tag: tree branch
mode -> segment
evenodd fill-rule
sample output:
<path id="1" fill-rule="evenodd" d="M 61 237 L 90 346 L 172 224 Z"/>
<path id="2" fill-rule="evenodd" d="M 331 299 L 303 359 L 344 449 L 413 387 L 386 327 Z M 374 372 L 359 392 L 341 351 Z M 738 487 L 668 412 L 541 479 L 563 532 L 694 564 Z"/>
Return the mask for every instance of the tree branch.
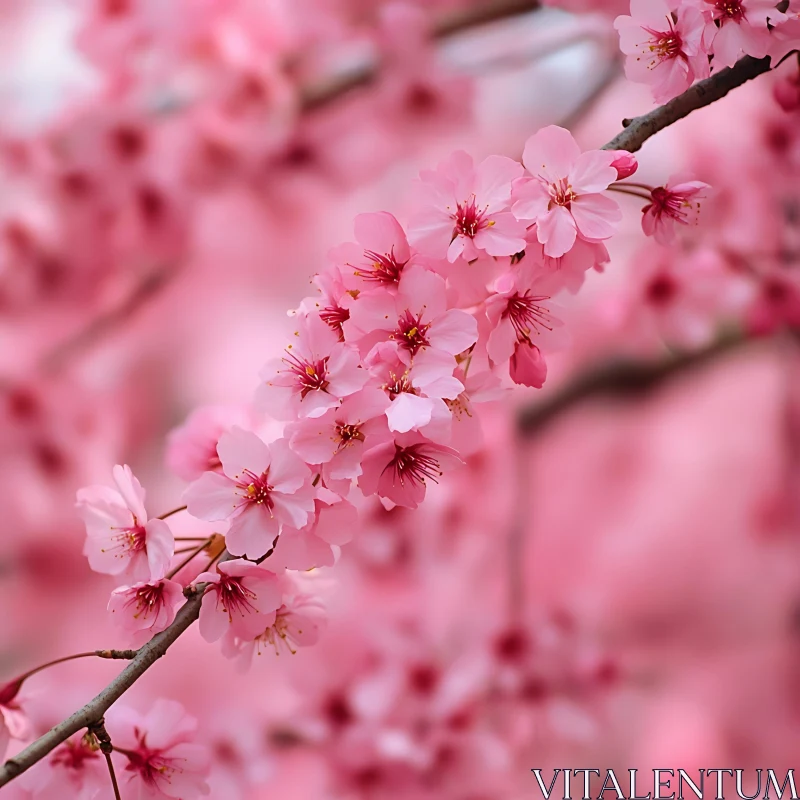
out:
<path id="1" fill-rule="evenodd" d="M 723 338 L 703 350 L 661 360 L 647 361 L 618 361 L 609 363 L 595 370 L 582 374 L 542 401 L 522 411 L 518 416 L 517 430 L 524 438 L 533 437 L 557 417 L 589 399 L 605 396 L 635 396 L 651 391 L 674 376 L 701 366 L 752 341 L 741 334 Z"/>
<path id="2" fill-rule="evenodd" d="M 97 725 L 105 713 L 169 648 L 198 618 L 205 585 L 201 584 L 193 589 L 189 598 L 178 612 L 173 623 L 137 651 L 130 664 L 89 703 L 5 763 L 0 770 L 0 788 L 45 757 L 57 746 L 82 729 Z M 604 395 L 635 394 L 653 388 L 674 374 L 702 364 L 744 343 L 742 336 L 721 341 L 704 351 L 649 364 L 619 362 L 580 377 L 557 393 L 520 415 L 517 428 L 525 436 L 532 436 L 554 418 L 587 398 Z M 770 69 L 768 61 L 745 58 L 730 69 L 723 70 L 653 112 L 628 122 L 625 130 L 603 148 L 637 151 L 647 139 L 690 113 L 723 97 L 731 90 Z M 537 8 L 539 0 L 498 0 L 469 16 L 466 11 L 463 18 L 442 25 L 439 35 L 445 36 L 468 27 Z M 352 86 L 340 86 L 337 94 L 365 83 L 363 76 Z M 328 98 L 321 96 L 309 98 L 310 106 L 322 104 Z M 101 322 L 101 327 L 115 323 L 120 314 L 114 314 L 112 319 Z M 375 72 L 370 72 L 366 82 L 372 80 Z"/>
<path id="3" fill-rule="evenodd" d="M 538 10 L 541 5 L 540 0 L 486 0 L 473 6 L 454 12 L 440 19 L 434 26 L 433 35 L 434 39 L 443 39 L 472 28 L 507 18 Z M 374 63 L 347 70 L 318 84 L 305 87 L 301 92 L 301 108 L 305 111 L 311 111 L 327 105 L 354 90 L 371 85 L 379 76 L 379 65 Z"/>
<path id="4" fill-rule="evenodd" d="M 637 152 L 647 139 L 695 111 L 725 97 L 729 92 L 771 69 L 769 58 L 761 59 L 745 57 L 730 68 L 726 68 L 691 87 L 686 91 L 666 104 L 644 115 L 631 120 L 623 120 L 624 130 L 602 148 L 608 150 L 626 150 L 630 152 Z"/>
<path id="5" fill-rule="evenodd" d="M 100 723 L 105 713 L 169 648 L 199 617 L 203 594 L 206 584 L 201 584 L 190 590 L 191 596 L 179 610 L 174 621 L 166 630 L 157 634 L 137 651 L 131 662 L 112 682 L 82 708 L 53 728 L 14 757 L 6 761 L 0 769 L 0 788 L 45 757 L 57 746 L 82 729 L 94 727 Z"/>

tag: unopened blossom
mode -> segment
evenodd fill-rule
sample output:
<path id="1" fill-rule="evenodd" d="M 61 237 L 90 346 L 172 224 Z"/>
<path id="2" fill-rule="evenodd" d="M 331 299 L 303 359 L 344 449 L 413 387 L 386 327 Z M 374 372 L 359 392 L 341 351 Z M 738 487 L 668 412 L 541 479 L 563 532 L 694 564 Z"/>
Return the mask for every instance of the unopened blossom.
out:
<path id="1" fill-rule="evenodd" d="M 210 765 L 209 751 L 204 747 L 194 743 L 197 732 L 197 721 L 188 715 L 180 703 L 170 700 L 159 699 L 147 714 L 143 715 L 127 707 L 115 707 L 107 716 L 106 726 L 116 750 L 125 760 L 124 768 L 118 771 L 122 796 L 138 797 L 144 800 L 192 800 L 210 794 L 206 780 Z"/>
<path id="2" fill-rule="evenodd" d="M 102 792 L 107 790 L 109 778 L 105 760 L 92 735 L 83 733 L 72 737 L 57 747 L 41 762 L 18 779 L 23 788 L 27 789 L 36 800 L 61 800 L 66 797 L 76 800 L 94 800 L 102 796 Z"/>
<path id="3" fill-rule="evenodd" d="M 199 625 L 201 634 L 206 641 L 213 642 L 218 640 L 230 629 L 235 635 L 246 637 L 263 628 L 274 619 L 274 613 L 281 603 L 281 592 L 279 580 L 274 573 L 255 563 L 242 559 L 220 562 L 215 572 L 202 573 L 196 578 L 197 583 L 209 583 L 202 600 Z"/>
<path id="4" fill-rule="evenodd" d="M 492 256 L 510 256 L 524 249 L 524 228 L 509 211 L 510 207 L 512 182 L 523 174 L 518 162 L 502 156 L 490 156 L 476 167 L 471 156 L 461 150 L 441 163 L 435 171 L 423 171 L 420 175 L 420 211 L 413 216 L 409 225 L 409 238 L 412 244 L 424 254 L 454 262 L 461 257 L 471 262 L 483 251 Z"/>
<path id="5" fill-rule="evenodd" d="M 714 68 L 718 70 L 727 66 L 733 66 L 740 57 L 747 55 L 757 58 L 763 58 L 769 53 L 772 42 L 768 24 L 776 25 L 786 20 L 786 15 L 778 11 L 774 0 L 704 0 L 705 5 L 710 11 L 712 19 L 707 23 L 706 38 L 712 42 L 711 47 L 714 57 Z"/>
<path id="6" fill-rule="evenodd" d="M 256 402 L 277 419 L 290 420 L 299 417 L 316 417 L 340 403 L 343 398 L 361 389 L 368 379 L 367 373 L 360 367 L 358 354 L 353 347 L 340 341 L 336 331 L 317 314 L 311 314 L 300 321 L 295 341 L 288 346 L 283 357 L 271 360 L 265 365 L 260 374 L 262 382 L 256 396 Z"/>
<path id="7" fill-rule="evenodd" d="M 615 24 L 620 36 L 620 48 L 626 55 L 625 71 L 629 80 L 650 85 L 656 102 L 664 103 L 685 91 L 697 80 L 709 76 L 708 54 L 704 47 L 704 37 L 707 19 L 697 4 L 683 3 L 673 15 L 674 3 L 669 4 L 663 0 L 631 0 L 631 14 L 617 17 Z"/>
<path id="8" fill-rule="evenodd" d="M 411 262 L 412 254 L 405 232 L 395 217 L 387 212 L 359 214 L 354 220 L 354 230 L 357 243 L 346 243 L 330 251 L 328 259 L 341 268 L 344 282 L 350 290 L 367 290 L 379 288 L 389 291 L 396 289 L 404 269 Z"/>
<path id="9" fill-rule="evenodd" d="M 364 449 L 390 438 L 384 415 L 391 401 L 380 388 L 368 387 L 345 399 L 340 407 L 327 411 L 322 417 L 302 420 L 287 426 L 286 433 L 293 451 L 309 464 L 325 465 L 324 478 L 336 480 L 357 478 L 361 471 L 360 463 Z"/>
<path id="10" fill-rule="evenodd" d="M 77 508 L 86 526 L 87 536 L 84 552 L 92 569 L 98 572 L 123 576 L 133 580 L 146 581 L 163 577 L 168 569 L 174 550 L 174 538 L 166 522 L 159 519 L 149 519 L 144 505 L 145 491 L 128 466 L 116 465 L 113 472 L 116 489 L 99 485 L 83 488 L 77 493 Z"/>
<path id="11" fill-rule="evenodd" d="M 654 237 L 660 244 L 669 245 L 675 242 L 677 225 L 697 225 L 702 200 L 706 199 L 709 185 L 699 181 L 690 181 L 654 188 L 651 192 L 651 202 L 643 208 L 642 228 L 645 234 Z"/>
<path id="12" fill-rule="evenodd" d="M 553 312 L 554 306 L 549 295 L 537 292 L 537 284 L 524 279 L 523 275 L 518 272 L 504 276 L 496 285 L 496 293 L 486 302 L 486 314 L 492 329 L 487 341 L 487 352 L 494 365 L 509 362 L 512 381 L 540 389 L 546 376 L 542 347 L 558 345 L 561 322 Z"/>
<path id="13" fill-rule="evenodd" d="M 366 495 L 376 494 L 400 506 L 415 508 L 424 500 L 428 482 L 438 483 L 447 469 L 462 463 L 458 453 L 451 448 L 434 443 L 418 433 L 396 434 L 392 441 L 375 447 L 366 454 L 363 461 L 363 472 L 359 479 L 359 486 Z"/>
<path id="14" fill-rule="evenodd" d="M 231 520 L 226 538 L 228 550 L 235 555 L 245 555 L 249 558 L 259 558 L 268 551 L 284 526 L 302 529 L 314 507 L 310 470 L 283 439 L 268 445 L 254 433 L 235 427 L 220 437 L 217 449 L 222 465 L 222 472 L 208 472 L 188 487 L 183 498 L 193 516 L 210 521 Z"/>
<path id="15" fill-rule="evenodd" d="M 20 705 L 19 694 L 23 684 L 23 679 L 15 679 L 0 687 L 0 760 L 6 752 L 10 739 L 25 739 L 29 734 L 29 724 L 27 718 Z"/>
<path id="16" fill-rule="evenodd" d="M 522 159 L 530 176 L 515 183 L 513 212 L 519 219 L 536 223 L 537 240 L 543 244 L 545 255 L 557 258 L 570 251 L 578 238 L 591 242 L 597 242 L 613 237 L 622 218 L 622 213 L 617 203 L 603 193 L 617 178 L 614 153 L 598 150 L 581 153 L 580 148 L 570 132 L 557 126 L 547 126 L 528 139 Z"/>
<path id="17" fill-rule="evenodd" d="M 465 311 L 449 306 L 445 281 L 442 277 L 417 265 L 405 270 L 396 294 L 377 291 L 362 294 L 352 306 L 350 319 L 345 325 L 345 337 L 357 341 L 367 350 L 380 341 L 392 340 L 398 344 L 401 357 L 408 364 L 421 351 L 431 349 L 453 357 L 471 347 L 477 341 L 477 324 L 474 317 Z"/>
<path id="18" fill-rule="evenodd" d="M 624 150 L 612 151 L 614 158 L 611 165 L 617 172 L 617 180 L 623 180 L 631 176 L 637 172 L 638 168 L 638 162 L 634 154 Z"/>
<path id="19" fill-rule="evenodd" d="M 159 579 L 148 582 L 142 582 L 129 586 L 122 586 L 112 592 L 108 605 L 108 611 L 114 615 L 115 622 L 124 630 L 136 637 L 137 643 L 167 628 L 174 620 L 178 609 L 184 603 L 183 587 L 175 581 L 167 579 Z"/>

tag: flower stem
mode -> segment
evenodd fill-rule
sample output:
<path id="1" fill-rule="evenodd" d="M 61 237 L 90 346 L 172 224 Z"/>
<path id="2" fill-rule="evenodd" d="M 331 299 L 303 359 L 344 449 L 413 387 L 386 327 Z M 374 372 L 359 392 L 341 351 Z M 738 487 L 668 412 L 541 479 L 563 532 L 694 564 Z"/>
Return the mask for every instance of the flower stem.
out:
<path id="1" fill-rule="evenodd" d="M 157 519 L 164 520 L 171 516 L 187 509 L 187 505 L 184 505 L 167 512 L 159 516 Z"/>
<path id="2" fill-rule="evenodd" d="M 631 189 L 627 189 L 619 186 L 612 185 L 608 186 L 609 190 L 635 197 L 639 198 L 648 202 L 651 202 L 652 198 L 649 194 L 646 195 L 635 190 Z"/>
<path id="3" fill-rule="evenodd" d="M 22 674 L 14 682 L 21 683 L 30 677 L 50 667 L 70 661 L 90 657 L 98 657 L 108 659 L 124 659 L 129 660 L 135 657 L 137 651 L 133 650 L 120 651 L 118 650 L 95 650 L 97 651 L 85 652 L 63 657 L 42 664 Z"/>
<path id="4" fill-rule="evenodd" d="M 104 753 L 110 776 L 114 793 L 115 800 L 121 800 L 120 792 L 113 764 L 110 753 Z"/>
<path id="5" fill-rule="evenodd" d="M 625 187 L 636 188 L 641 189 L 648 193 L 648 195 L 652 192 L 654 187 L 644 184 L 625 180 L 624 182 L 616 183 L 612 184 L 609 188 L 616 189 L 616 188 Z"/>
<path id="6" fill-rule="evenodd" d="M 207 538 L 197 547 L 193 549 L 187 557 L 178 565 L 167 574 L 166 579 L 172 579 L 199 554 L 210 544 L 212 540 L 211 538 Z"/>

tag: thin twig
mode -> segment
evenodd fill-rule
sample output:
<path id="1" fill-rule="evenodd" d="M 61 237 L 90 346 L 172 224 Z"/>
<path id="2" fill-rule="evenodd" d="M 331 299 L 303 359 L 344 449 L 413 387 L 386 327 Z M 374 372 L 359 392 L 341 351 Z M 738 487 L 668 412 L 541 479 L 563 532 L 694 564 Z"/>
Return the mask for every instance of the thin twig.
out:
<path id="1" fill-rule="evenodd" d="M 475 27 L 538 10 L 542 4 L 537 0 L 490 0 L 450 14 L 442 18 L 434 25 L 433 36 L 437 39 L 443 39 Z M 301 108 L 308 113 L 337 100 L 353 91 L 373 84 L 380 74 L 380 64 L 370 63 L 353 68 L 331 77 L 322 82 L 305 87 L 301 92 Z"/>
<path id="2" fill-rule="evenodd" d="M 105 727 L 105 721 L 103 718 L 89 726 L 90 733 L 94 736 L 98 743 L 99 748 L 105 757 L 111 780 L 114 793 L 115 800 L 121 800 L 120 792 L 111 755 L 114 749 L 110 736 Z"/>

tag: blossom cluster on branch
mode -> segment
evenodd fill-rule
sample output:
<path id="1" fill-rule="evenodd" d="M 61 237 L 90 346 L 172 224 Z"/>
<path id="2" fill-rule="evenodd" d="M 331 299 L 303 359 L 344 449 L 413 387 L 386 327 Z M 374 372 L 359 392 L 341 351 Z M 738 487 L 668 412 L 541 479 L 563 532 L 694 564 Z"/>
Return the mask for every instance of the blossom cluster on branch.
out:
<path id="1" fill-rule="evenodd" d="M 800 282 L 779 265 L 734 274 L 701 249 L 691 254 L 691 279 L 681 284 L 669 248 L 679 248 L 696 232 L 711 185 L 681 174 L 658 186 L 635 181 L 640 162 L 626 150 L 582 149 L 568 129 L 550 124 L 528 138 L 520 160 L 493 154 L 479 161 L 460 149 L 427 171 L 416 182 L 413 209 L 403 220 L 384 210 L 356 216 L 352 239 L 331 249 L 312 290 L 289 315 L 292 324 L 283 353 L 263 365 L 253 347 L 253 372 L 261 368 L 254 400 L 238 408 L 202 407 L 170 433 L 166 462 L 187 486 L 174 510 L 152 517 L 144 488 L 126 464 L 112 468 L 113 485 L 91 485 L 77 492 L 77 508 L 87 531 L 84 553 L 92 570 L 114 578 L 108 611 L 128 641 L 136 649 L 171 627 L 187 601 L 198 598 L 200 636 L 246 670 L 261 652 L 290 653 L 317 643 L 327 623 L 327 611 L 308 574 L 335 565 L 361 514 L 376 499 L 384 510 L 418 509 L 431 485 L 447 480 L 482 444 L 479 407 L 517 386 L 541 389 L 548 377 L 548 356 L 569 346 L 559 295 L 577 295 L 590 271 L 603 272 L 611 260 L 607 246 L 622 225 L 626 200 L 639 200 L 641 234 L 659 256 L 648 259 L 629 290 L 661 317 L 659 324 L 692 345 L 706 341 L 716 312 L 732 311 L 750 333 L 800 324 Z M 95 107 L 81 125 L 72 121 L 48 140 L 28 147 L 7 143 L 7 168 L 38 186 L 52 204 L 31 205 L 30 219 L 5 221 L 6 255 L 22 282 L 10 281 L 3 300 L 18 310 L 45 285 L 60 287 L 60 275 L 92 284 L 109 264 L 173 263 L 183 258 L 192 192 L 218 186 L 234 174 L 250 182 L 285 161 L 305 162 L 312 157 L 285 127 L 301 125 L 299 85 L 286 78 L 294 28 L 269 25 L 235 1 L 205 3 L 184 27 L 184 6 L 174 12 L 143 4 L 135 13 L 127 0 L 96 3 L 79 40 L 93 61 L 117 79 L 107 89 L 116 101 L 111 112 Z M 800 3 L 767 0 L 632 0 L 630 14 L 616 20 L 630 80 L 651 84 L 655 100 L 670 101 L 746 56 L 782 61 L 800 46 Z M 476 757 L 479 736 L 467 739 L 475 705 L 491 700 L 453 666 L 432 665 L 423 658 L 402 664 L 420 706 L 406 707 L 397 699 L 398 676 L 389 669 L 372 690 L 385 692 L 384 717 L 400 732 L 391 740 L 371 740 L 373 719 L 355 734 L 343 732 L 360 714 L 359 701 L 344 691 L 319 699 L 315 721 L 286 735 L 312 741 L 323 727 L 333 761 L 356 746 L 361 756 L 340 768 L 340 782 L 350 791 L 367 791 L 379 777 L 362 760 L 392 760 L 414 765 L 414 777 L 453 773 Z M 147 715 L 117 706 L 86 732 L 59 742 L 43 766 L 19 779 L 26 792 L 39 799 L 55 798 L 67 781 L 77 797 L 89 800 L 105 787 L 111 758 L 141 798 L 194 798 L 208 793 L 209 754 L 194 742 L 196 724 L 179 703 L 160 699 Z M 394 57 L 414 73 L 393 76 L 403 84 L 404 99 L 429 111 L 454 100 L 451 92 L 430 87 L 425 58 L 429 54 L 419 10 L 389 7 L 377 34 L 384 39 L 390 77 Z M 169 188 L 150 149 L 168 147 L 171 132 L 154 137 L 141 110 L 125 109 L 131 85 L 166 88 L 163 107 L 147 110 L 163 116 L 166 131 L 173 106 L 194 103 L 192 147 Z M 492 642 L 492 665 L 482 667 L 519 695 L 538 697 L 560 680 L 556 668 L 538 682 L 525 677 L 532 638 L 521 626 L 510 628 Z M 20 698 L 24 683 L 37 669 L 0 686 L 0 751 L 10 740 L 31 738 Z M 595 654 L 571 673 L 570 691 L 596 690 L 614 679 L 614 667 Z M 776 84 L 776 99 L 788 112 L 800 107 L 796 75 Z M 554 642 L 569 641 L 572 627 L 563 618 L 552 622 Z M 198 524 L 190 537 L 174 528 L 175 517 Z M 414 726 L 426 728 L 424 748 L 410 745 Z M 396 777 L 395 788 L 417 797 L 406 776 Z M 34 209 L 46 206 L 52 214 L 43 222 Z M 332 20 L 316 20 L 321 32 Z"/>

